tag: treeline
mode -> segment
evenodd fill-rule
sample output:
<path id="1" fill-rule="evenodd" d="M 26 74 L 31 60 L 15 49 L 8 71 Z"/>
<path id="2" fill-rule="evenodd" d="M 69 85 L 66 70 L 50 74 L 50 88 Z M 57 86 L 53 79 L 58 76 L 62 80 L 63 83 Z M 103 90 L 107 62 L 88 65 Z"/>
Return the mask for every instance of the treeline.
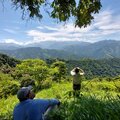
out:
<path id="1" fill-rule="evenodd" d="M 67 74 L 70 75 L 70 71 L 75 67 L 80 67 L 85 71 L 86 75 L 85 75 L 88 79 L 96 77 L 112 77 L 120 75 L 120 58 L 113 58 L 111 59 L 102 59 L 98 60 L 92 59 L 88 59 L 72 60 L 56 59 L 46 59 L 46 63 L 49 65 L 50 65 L 55 62 L 57 61 L 61 61 L 65 62 L 67 70 Z M 9 67 L 15 67 L 16 65 L 16 64 L 20 63 L 20 60 L 15 59 L 7 56 L 8 55 L 0 54 L 0 68 L 2 65 L 2 67 L 1 71 L 2 70 L 5 72 L 9 71 Z"/>
<path id="2" fill-rule="evenodd" d="M 67 77 L 66 72 L 66 66 L 64 62 L 60 61 L 56 61 L 50 65 L 48 65 L 45 61 L 38 59 L 29 59 L 18 62 L 15 67 L 12 67 L 8 64 L 10 61 L 13 62 L 8 56 L 4 56 L 9 58 L 6 59 L 10 59 L 4 64 L 1 60 L 2 65 L 1 63 L 0 69 L 1 67 L 0 74 L 0 98 L 6 98 L 10 95 L 12 95 L 16 94 L 16 93 L 20 86 L 21 87 L 31 85 L 33 85 L 35 89 L 36 92 L 40 90 L 45 88 L 49 88 L 52 84 L 52 82 L 59 82 L 62 80 L 66 80 L 65 78 Z M 15 59 L 14 63 L 16 61 Z M 4 57 L 3 58 L 4 60 Z"/>
<path id="3" fill-rule="evenodd" d="M 9 65 L 11 67 L 15 67 L 17 63 L 18 64 L 20 61 L 16 59 L 15 59 L 4 54 L 0 54 L 0 67 L 3 65 Z"/>
<path id="4" fill-rule="evenodd" d="M 20 64 L 20 60 L 15 59 L 4 54 L 0 54 L 0 71 L 7 74 L 8 73 L 10 73 L 13 67 L 14 68 L 19 62 Z"/>
<path id="5" fill-rule="evenodd" d="M 61 60 L 64 61 L 66 63 L 67 69 L 67 73 L 70 74 L 70 70 L 71 70 L 75 67 L 80 67 L 85 71 L 85 75 L 87 79 L 90 79 L 96 77 L 114 77 L 120 75 L 120 58 L 115 58 L 111 59 L 103 59 L 97 60 L 93 59 L 89 59 L 73 60 Z M 45 61 L 49 64 L 50 64 L 56 60 L 50 59 L 52 60 L 48 59 Z"/>

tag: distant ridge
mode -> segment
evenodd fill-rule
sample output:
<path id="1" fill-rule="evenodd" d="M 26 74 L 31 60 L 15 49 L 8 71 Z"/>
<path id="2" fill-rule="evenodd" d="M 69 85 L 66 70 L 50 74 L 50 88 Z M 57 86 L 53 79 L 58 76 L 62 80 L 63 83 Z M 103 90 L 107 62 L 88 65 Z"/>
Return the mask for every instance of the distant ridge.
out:
<path id="1" fill-rule="evenodd" d="M 119 59 L 120 55 L 120 41 L 108 40 L 103 40 L 105 41 L 101 41 L 94 43 L 92 43 L 86 46 L 76 45 L 69 46 L 63 49 L 66 51 L 72 52 L 74 54 L 79 57 L 86 58 L 86 57 L 89 58 L 101 59 L 102 58 L 111 58 L 118 57 Z"/>
<path id="2" fill-rule="evenodd" d="M 50 41 L 42 42 L 37 44 L 33 44 L 34 47 L 32 47 L 32 44 L 30 44 L 26 46 L 14 46 L 13 48 L 7 47 L 6 48 L 8 49 L 1 49 L 2 47 L 0 49 L 1 53 L 5 53 L 9 55 L 20 59 L 35 58 L 47 59 L 52 58 L 70 59 L 90 58 L 96 59 L 109 58 L 120 58 L 120 41 L 110 40 L 103 40 L 105 41 L 101 41 L 93 43 L 83 42 L 77 41 L 69 41 L 65 42 L 61 41 L 61 42 L 54 41 Z M 39 47 L 35 47 L 37 46 L 41 46 L 44 48 Z M 12 43 L 11 45 L 13 45 Z"/>
<path id="3" fill-rule="evenodd" d="M 71 53 L 61 50 L 62 51 L 54 50 L 44 49 L 37 47 L 28 47 L 26 48 L 22 48 L 14 50 L 1 50 L 1 53 L 4 53 L 10 56 L 20 59 L 36 58 L 47 59 L 54 58 L 69 59 L 73 59 L 71 58 L 77 59 L 77 56 L 76 56 Z"/>
<path id="4" fill-rule="evenodd" d="M 13 50 L 23 47 L 19 45 L 14 43 L 0 43 L 0 50 Z"/>
<path id="5" fill-rule="evenodd" d="M 68 46 L 73 45 L 78 45 L 78 44 L 82 46 L 84 46 L 90 44 L 89 42 L 74 41 L 41 41 L 43 42 L 32 43 L 28 44 L 20 45 L 13 43 L 0 43 L 0 50 L 11 50 L 20 48 L 33 47 L 39 47 L 43 49 L 55 49 L 60 50 Z"/>

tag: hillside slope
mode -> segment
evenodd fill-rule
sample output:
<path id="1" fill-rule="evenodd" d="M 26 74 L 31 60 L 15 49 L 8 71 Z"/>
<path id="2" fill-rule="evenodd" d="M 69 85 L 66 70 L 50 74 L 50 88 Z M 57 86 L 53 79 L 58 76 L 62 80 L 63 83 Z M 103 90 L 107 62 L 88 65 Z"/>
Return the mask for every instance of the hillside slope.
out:
<path id="1" fill-rule="evenodd" d="M 104 41 L 102 41 L 90 44 L 86 46 L 75 45 L 69 46 L 63 49 L 66 50 L 64 51 L 70 52 L 81 58 L 81 57 L 84 58 L 96 58 L 94 59 L 109 58 L 120 57 L 120 41 L 108 40 Z"/>

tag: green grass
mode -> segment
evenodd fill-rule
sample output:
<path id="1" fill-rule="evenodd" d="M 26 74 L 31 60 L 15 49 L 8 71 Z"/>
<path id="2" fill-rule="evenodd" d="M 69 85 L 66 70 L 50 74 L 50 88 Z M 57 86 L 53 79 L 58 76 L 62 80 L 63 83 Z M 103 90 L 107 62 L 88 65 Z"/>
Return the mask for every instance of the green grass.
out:
<path id="1" fill-rule="evenodd" d="M 49 118 L 54 118 L 59 116 L 60 118 L 60 120 L 107 120 L 107 118 L 110 120 L 119 120 L 120 106 L 120 101 L 119 97 L 120 95 L 120 91 L 115 87 L 115 83 L 118 86 L 120 81 L 118 80 L 114 82 L 113 81 L 107 82 L 109 81 L 105 81 L 99 82 L 101 81 L 92 80 L 91 82 L 85 81 L 82 84 L 82 88 L 81 93 L 82 95 L 80 99 L 74 99 L 69 96 L 70 95 L 65 93 L 70 93 L 71 90 L 72 92 L 72 82 L 53 83 L 52 87 L 50 88 L 39 91 L 36 95 L 36 98 L 56 98 L 61 100 L 62 104 L 58 111 L 56 113 L 50 114 L 53 115 Z M 12 112 L 14 108 L 14 107 L 18 102 L 16 96 L 10 96 L 6 99 L 0 99 L 0 120 L 12 120 Z M 74 116 L 78 116 L 75 118 Z M 79 118 L 77 118 L 78 117 L 79 115 Z"/>
<path id="2" fill-rule="evenodd" d="M 71 90 L 72 90 L 72 84 L 68 82 L 66 83 L 54 83 L 51 88 L 43 90 L 38 93 L 37 92 L 36 98 L 62 98 L 62 95 L 63 97 L 65 93 Z"/>

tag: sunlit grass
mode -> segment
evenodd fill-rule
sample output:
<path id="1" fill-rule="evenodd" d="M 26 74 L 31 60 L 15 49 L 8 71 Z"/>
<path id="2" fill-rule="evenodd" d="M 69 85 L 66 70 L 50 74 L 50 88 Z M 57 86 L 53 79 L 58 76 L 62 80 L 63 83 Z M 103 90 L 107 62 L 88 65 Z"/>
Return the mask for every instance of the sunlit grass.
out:
<path id="1" fill-rule="evenodd" d="M 115 85 L 119 85 L 119 80 L 115 81 L 116 82 L 110 81 L 98 81 L 92 80 L 91 82 L 87 81 L 82 82 L 82 87 L 81 92 L 82 96 L 82 100 L 88 102 L 88 104 L 91 104 L 90 101 L 87 101 L 88 100 L 90 100 L 89 97 L 92 96 L 94 98 L 92 102 L 95 102 L 95 100 L 96 100 L 100 100 L 102 105 L 104 105 L 104 100 L 109 99 L 109 96 L 111 96 L 110 100 L 114 99 L 113 101 L 115 102 L 115 98 L 117 101 L 118 99 L 117 95 L 118 96 L 120 96 L 120 92 L 117 89 Z M 56 98 L 61 100 L 61 102 L 64 102 L 64 98 L 66 97 L 66 93 L 69 93 L 67 92 L 72 91 L 72 82 L 62 82 L 60 83 L 53 83 L 51 88 L 45 89 L 42 90 L 37 93 L 36 94 L 36 98 Z M 15 105 L 19 102 L 16 96 L 10 96 L 6 99 L 0 99 L 0 115 L 1 119 L 0 120 L 2 120 L 5 116 L 6 118 L 6 120 L 11 120 L 12 118 L 12 113 Z M 90 109 L 88 109 L 86 110 L 86 106 L 87 107 L 82 101 L 80 104 L 77 103 L 77 105 L 82 105 L 86 111 L 87 112 L 89 112 Z M 99 116 L 98 115 L 99 111 L 100 113 L 99 109 L 95 108 L 93 109 L 97 110 L 96 116 Z M 75 99 L 69 99 L 70 104 L 71 103 L 71 107 L 73 107 L 71 102 L 74 100 Z M 103 106 L 101 106 L 99 105 L 95 107 L 100 107 L 100 109 L 101 111 Z M 96 101 L 96 105 L 97 103 L 98 105 L 97 101 Z M 93 113 L 90 114 L 94 114 L 94 111 Z M 116 107 L 118 106 L 113 106 Z M 82 109 L 83 109 L 83 108 L 79 108 Z M 101 116 L 103 117 L 102 114 Z M 97 120 L 97 117 L 96 118 L 96 120 Z M 112 105 L 111 103 L 110 105 Z M 86 116 L 86 113 L 85 114 Z M 3 115 L 3 118 L 2 117 Z"/>

